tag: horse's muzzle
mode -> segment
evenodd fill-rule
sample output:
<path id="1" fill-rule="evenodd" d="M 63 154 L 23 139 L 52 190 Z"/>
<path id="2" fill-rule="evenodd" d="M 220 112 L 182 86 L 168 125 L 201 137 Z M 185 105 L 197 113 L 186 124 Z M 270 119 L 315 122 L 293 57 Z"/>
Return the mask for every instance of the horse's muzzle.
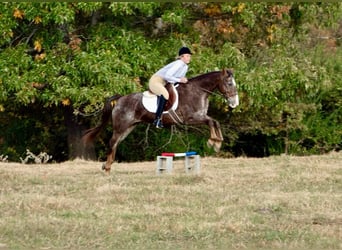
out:
<path id="1" fill-rule="evenodd" d="M 239 97 L 237 93 L 235 96 L 231 97 L 228 98 L 229 103 L 229 107 L 234 108 L 236 108 L 239 104 Z"/>

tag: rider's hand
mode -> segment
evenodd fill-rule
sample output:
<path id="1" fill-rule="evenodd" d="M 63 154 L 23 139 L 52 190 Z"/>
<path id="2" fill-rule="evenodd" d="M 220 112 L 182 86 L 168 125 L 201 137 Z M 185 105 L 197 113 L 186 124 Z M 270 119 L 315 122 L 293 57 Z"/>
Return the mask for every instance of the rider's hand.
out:
<path id="1" fill-rule="evenodd" d="M 187 83 L 188 81 L 189 80 L 185 77 L 182 77 L 180 80 L 181 83 Z"/>

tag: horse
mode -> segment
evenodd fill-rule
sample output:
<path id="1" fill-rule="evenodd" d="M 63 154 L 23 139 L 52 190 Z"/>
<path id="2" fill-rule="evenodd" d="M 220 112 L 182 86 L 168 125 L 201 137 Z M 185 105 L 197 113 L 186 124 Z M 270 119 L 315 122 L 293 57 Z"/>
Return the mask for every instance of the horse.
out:
<path id="1" fill-rule="evenodd" d="M 234 108 L 239 104 L 239 100 L 236 83 L 234 79 L 233 71 L 230 69 L 224 69 L 220 71 L 215 71 L 196 76 L 188 80 L 188 83 L 182 83 L 177 86 L 178 97 L 178 106 L 175 110 L 169 109 L 171 105 L 166 105 L 169 111 L 162 116 L 162 121 L 165 126 L 178 124 L 189 125 L 205 125 L 209 126 L 210 132 L 210 137 L 207 142 L 208 147 L 213 147 L 216 152 L 220 150 L 223 140 L 223 136 L 221 131 L 219 122 L 207 115 L 209 104 L 208 98 L 216 89 L 228 102 L 230 107 Z M 115 95 L 106 99 L 102 112 L 102 120 L 99 125 L 90 129 L 86 130 L 82 138 L 85 145 L 92 143 L 96 137 L 108 122 L 111 115 L 113 133 L 109 143 L 109 149 L 107 153 L 107 161 L 103 164 L 102 169 L 109 173 L 111 169 L 111 166 L 115 159 L 116 151 L 118 146 L 132 131 L 138 123 L 152 123 L 155 117 L 155 113 L 147 110 L 142 103 L 143 93 L 132 93 L 127 95 Z M 169 102 L 174 95 L 170 95 Z"/>

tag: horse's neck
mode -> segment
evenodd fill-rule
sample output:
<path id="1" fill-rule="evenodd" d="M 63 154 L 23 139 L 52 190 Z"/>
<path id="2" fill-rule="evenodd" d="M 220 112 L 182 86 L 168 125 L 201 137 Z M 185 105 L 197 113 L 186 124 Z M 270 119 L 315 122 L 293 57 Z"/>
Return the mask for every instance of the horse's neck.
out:
<path id="1" fill-rule="evenodd" d="M 195 78 L 193 79 L 195 84 L 200 88 L 202 89 L 210 92 L 216 89 L 219 81 L 219 72 L 211 72 L 213 73 L 209 73 L 205 76 L 203 77 Z"/>

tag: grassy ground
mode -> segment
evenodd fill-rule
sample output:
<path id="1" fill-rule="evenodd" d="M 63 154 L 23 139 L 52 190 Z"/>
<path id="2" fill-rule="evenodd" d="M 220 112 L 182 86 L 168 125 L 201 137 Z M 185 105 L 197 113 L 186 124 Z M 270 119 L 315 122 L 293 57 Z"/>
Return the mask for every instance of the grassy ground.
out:
<path id="1" fill-rule="evenodd" d="M 201 158 L 202 167 L 200 175 L 186 175 L 182 168 L 182 161 L 175 161 L 175 171 L 170 175 L 155 175 L 156 162 L 125 163 L 114 164 L 111 174 L 107 175 L 100 171 L 101 164 L 96 162 L 76 161 L 59 164 L 37 165 L 26 165 L 0 162 L 0 249 L 106 249 L 247 249 L 342 249 L 342 152 L 322 156 L 300 157 L 283 156 L 260 159 L 246 158 L 227 159 L 211 158 Z"/>

